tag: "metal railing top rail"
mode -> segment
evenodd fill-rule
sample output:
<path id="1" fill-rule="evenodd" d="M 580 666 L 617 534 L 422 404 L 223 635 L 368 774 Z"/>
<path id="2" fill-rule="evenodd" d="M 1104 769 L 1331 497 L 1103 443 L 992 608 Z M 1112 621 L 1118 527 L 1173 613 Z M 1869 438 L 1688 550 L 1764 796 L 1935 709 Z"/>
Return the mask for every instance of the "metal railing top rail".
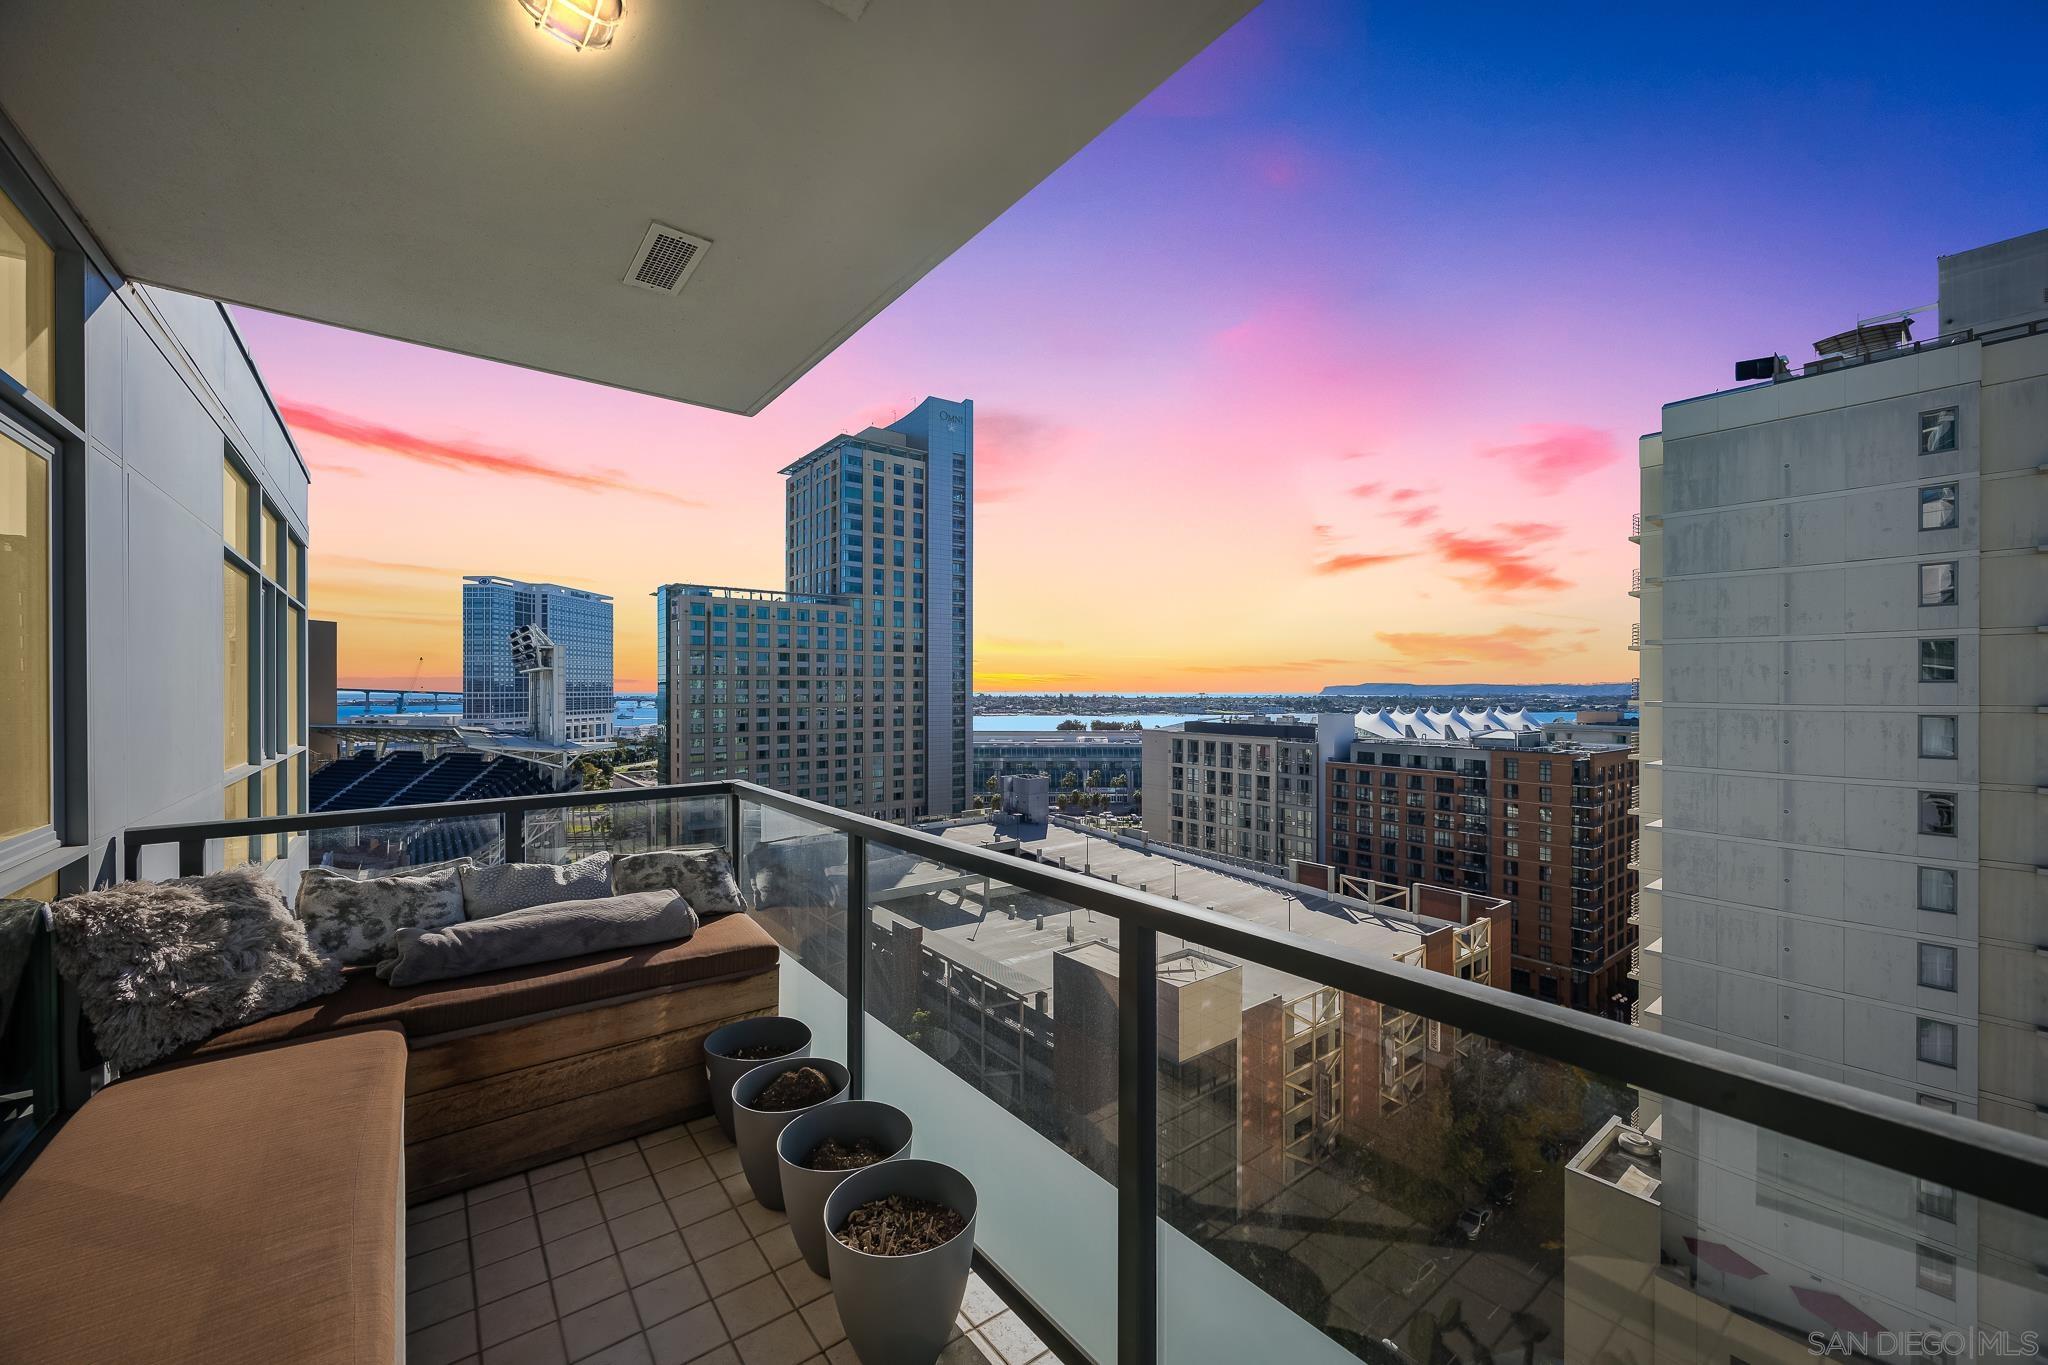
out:
<path id="1" fill-rule="evenodd" d="M 722 797 L 750 801 L 847 836 L 863 851 L 868 839 L 1115 918 L 1129 926 L 1170 936 L 1429 1019 L 1845 1155 L 1928 1180 L 2048 1219 L 2048 1141 L 1438 972 L 1363 953 L 1309 936 L 1266 927 L 1051 865 L 960 843 L 738 780 L 716 780 L 663 787 L 559 793 L 424 806 L 262 817 L 136 828 L 125 835 L 130 877 L 140 847 L 249 835 L 563 807 Z"/>

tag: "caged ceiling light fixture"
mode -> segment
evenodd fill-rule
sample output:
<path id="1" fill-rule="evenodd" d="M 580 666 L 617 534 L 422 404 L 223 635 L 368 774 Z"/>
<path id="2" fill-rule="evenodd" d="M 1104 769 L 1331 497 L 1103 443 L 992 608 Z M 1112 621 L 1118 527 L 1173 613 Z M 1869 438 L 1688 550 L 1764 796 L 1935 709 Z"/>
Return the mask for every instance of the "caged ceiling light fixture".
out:
<path id="1" fill-rule="evenodd" d="M 519 0 L 519 4 L 537 28 L 578 51 L 609 48 L 613 42 L 624 15 L 624 0 Z"/>

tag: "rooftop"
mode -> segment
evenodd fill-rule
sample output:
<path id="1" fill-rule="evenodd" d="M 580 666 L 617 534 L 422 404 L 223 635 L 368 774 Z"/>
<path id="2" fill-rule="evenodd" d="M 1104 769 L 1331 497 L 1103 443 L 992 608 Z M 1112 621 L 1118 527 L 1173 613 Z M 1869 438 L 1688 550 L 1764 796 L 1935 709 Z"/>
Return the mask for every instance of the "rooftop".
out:
<path id="1" fill-rule="evenodd" d="M 1062 826 L 1029 825 L 1008 820 L 954 825 L 942 831 L 946 841 L 982 848 L 1013 839 L 1026 854 L 1104 881 L 1202 906 L 1253 926 L 1294 931 L 1372 955 L 1392 958 L 1421 944 L 1424 931 L 1448 923 L 1388 906 L 1376 907 L 1302 887 L 1284 892 L 1265 882 L 1216 870 L 1167 851 L 1144 851 L 1102 836 Z M 1097 941 L 1113 949 L 1122 937 L 1118 920 L 1047 903 L 1026 893 L 1002 889 L 986 908 L 978 904 L 978 880 L 960 889 L 961 922 L 925 936 L 941 940 L 943 952 L 969 965 L 987 965 L 990 975 L 1033 991 L 1051 988 L 1053 955 L 1079 942 Z M 1303 983 L 1287 974 L 1246 963 L 1246 998 L 1299 994 Z M 925 861 L 910 865 L 888 863 L 891 892 L 957 878 L 955 874 Z M 1183 940 L 1161 936 L 1158 956 L 1163 963 L 1186 950 Z M 888 893 L 876 891 L 877 903 L 886 904 Z"/>

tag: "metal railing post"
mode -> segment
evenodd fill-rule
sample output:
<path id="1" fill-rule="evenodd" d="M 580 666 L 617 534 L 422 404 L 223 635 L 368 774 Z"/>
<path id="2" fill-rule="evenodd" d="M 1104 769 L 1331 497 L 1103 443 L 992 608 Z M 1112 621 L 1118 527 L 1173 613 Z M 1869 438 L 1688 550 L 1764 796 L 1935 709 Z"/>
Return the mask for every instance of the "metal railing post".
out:
<path id="1" fill-rule="evenodd" d="M 180 877 L 190 877 L 204 875 L 204 858 L 206 841 L 202 838 L 182 838 L 177 841 L 179 872 Z"/>
<path id="2" fill-rule="evenodd" d="M 525 810 L 516 807 L 503 810 L 503 826 L 504 846 L 502 861 L 506 863 L 524 862 Z"/>
<path id="3" fill-rule="evenodd" d="M 864 1093 L 864 1034 L 865 956 L 867 908 L 866 873 L 866 838 L 860 835 L 847 834 L 847 936 L 845 966 L 845 993 L 847 1004 L 846 1061 L 850 1077 L 850 1098 L 862 1098 Z"/>
<path id="4" fill-rule="evenodd" d="M 1117 1219 L 1118 1365 L 1152 1365 L 1158 1354 L 1157 1256 L 1158 1161 L 1157 1156 L 1157 931 L 1125 922 L 1121 929 L 1119 947 L 1119 1069 Z"/>
<path id="5" fill-rule="evenodd" d="M 727 850 L 729 861 L 736 870 L 739 866 L 741 857 L 741 836 L 742 804 L 738 790 L 732 790 L 727 793 L 727 821 L 728 839 Z"/>

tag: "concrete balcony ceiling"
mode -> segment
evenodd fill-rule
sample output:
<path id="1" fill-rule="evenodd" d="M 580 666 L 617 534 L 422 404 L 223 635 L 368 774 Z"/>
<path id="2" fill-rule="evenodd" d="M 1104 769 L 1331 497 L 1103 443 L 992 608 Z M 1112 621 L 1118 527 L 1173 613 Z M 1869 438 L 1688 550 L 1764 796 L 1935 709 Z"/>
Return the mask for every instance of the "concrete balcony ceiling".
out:
<path id="1" fill-rule="evenodd" d="M 363 0 L 298 6 L 269 0 L 139 5 L 118 0 L 15 0 L 0 49 L 0 105 L 126 276 L 184 291 L 730 411 L 754 414 L 1246 13 L 1256 0 L 633 0 L 611 49 L 578 52 L 536 30 L 516 0 Z M 712 241 L 681 293 L 669 295 L 622 282 L 654 222 Z"/>

